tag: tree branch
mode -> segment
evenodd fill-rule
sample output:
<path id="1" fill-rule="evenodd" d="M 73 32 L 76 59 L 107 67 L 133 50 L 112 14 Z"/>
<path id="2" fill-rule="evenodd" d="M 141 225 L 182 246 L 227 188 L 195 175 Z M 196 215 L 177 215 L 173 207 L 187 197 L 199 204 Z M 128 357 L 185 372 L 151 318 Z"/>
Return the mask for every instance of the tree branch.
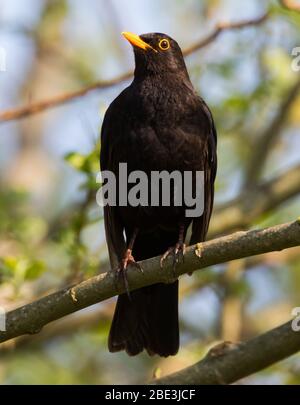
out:
<path id="1" fill-rule="evenodd" d="M 57 107 L 72 101 L 87 94 L 92 91 L 111 87 L 121 83 L 131 78 L 134 73 L 130 71 L 122 75 L 110 80 L 98 82 L 77 91 L 65 93 L 42 101 L 30 104 L 20 108 L 12 109 L 0 112 L 0 123 L 23 118 L 46 110 L 52 108 Z M 213 41 L 224 31 L 241 29 L 245 27 L 258 25 L 264 22 L 268 17 L 270 13 L 266 13 L 259 17 L 235 23 L 219 23 L 216 27 L 214 31 L 205 38 L 197 42 L 183 51 L 184 55 L 187 56 L 210 44 Z"/>
<path id="2" fill-rule="evenodd" d="M 49 109 L 65 104 L 76 99 L 84 96 L 90 92 L 99 89 L 103 89 L 111 87 L 121 83 L 126 80 L 130 79 L 132 75 L 132 72 L 128 72 L 111 80 L 97 82 L 80 90 L 68 93 L 65 93 L 45 100 L 27 105 L 23 107 L 5 111 L 0 112 L 0 123 L 14 120 L 23 118 L 43 111 Z"/>
<path id="3" fill-rule="evenodd" d="M 214 212 L 210 226 L 209 233 L 209 237 L 211 238 L 240 229 L 244 229 L 253 223 L 254 220 L 258 220 L 261 216 L 274 209 L 300 193 L 300 164 L 291 168 L 279 176 L 258 185 L 250 192 L 242 192 L 242 194 L 228 203 L 218 206 Z"/>
<path id="4" fill-rule="evenodd" d="M 222 32 L 232 30 L 238 30 L 247 27 L 259 25 L 266 21 L 269 16 L 269 11 L 257 18 L 249 19 L 244 21 L 236 22 L 237 23 L 222 22 L 218 23 L 214 31 L 205 38 L 191 46 L 183 51 L 184 56 L 188 56 L 194 53 L 204 47 L 208 45 L 216 39 L 217 39 Z"/>
<path id="5" fill-rule="evenodd" d="M 166 377 L 153 382 L 154 385 L 209 385 L 230 384 L 259 371 L 271 365 L 292 355 L 300 350 L 300 333 L 293 331 L 291 321 L 250 340 L 246 342 L 237 344 L 226 344 L 213 348 L 204 359 L 192 366 Z"/>
<path id="6" fill-rule="evenodd" d="M 32 303 L 8 312 L 6 318 L 6 331 L 0 333 L 0 343 L 21 335 L 38 333 L 44 325 L 89 306 L 125 292 L 124 285 L 116 285 L 115 272 L 109 272 L 89 279 L 71 288 L 67 288 L 40 299 Z M 300 221 L 295 222 L 255 231 L 241 232 L 217 239 L 188 248 L 184 262 L 179 264 L 176 268 L 176 276 L 195 271 L 213 265 L 241 258 L 284 249 L 300 245 Z M 171 259 L 167 261 L 164 269 L 160 269 L 160 258 L 156 257 L 142 262 L 143 273 L 134 268 L 130 268 L 128 272 L 129 290 L 133 290 L 160 282 L 168 283 L 174 279 Z"/>
<path id="7" fill-rule="evenodd" d="M 300 80 L 299 78 L 289 91 L 285 98 L 282 102 L 274 119 L 261 135 L 256 143 L 253 147 L 253 153 L 248 166 L 245 181 L 245 189 L 253 188 L 257 182 L 267 159 L 272 146 L 280 134 L 288 115 L 290 108 L 298 96 L 300 89 Z"/>

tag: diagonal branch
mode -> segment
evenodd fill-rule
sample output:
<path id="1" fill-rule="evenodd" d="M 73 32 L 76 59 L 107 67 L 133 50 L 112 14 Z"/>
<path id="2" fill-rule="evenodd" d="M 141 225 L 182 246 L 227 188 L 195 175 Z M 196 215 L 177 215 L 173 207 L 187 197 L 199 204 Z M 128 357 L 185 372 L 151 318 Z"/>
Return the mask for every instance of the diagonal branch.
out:
<path id="1" fill-rule="evenodd" d="M 62 105 L 86 95 L 92 91 L 99 89 L 103 89 L 115 86 L 131 78 L 133 72 L 129 72 L 110 80 L 97 82 L 80 90 L 68 93 L 61 94 L 57 96 L 38 102 L 27 105 L 23 107 L 18 108 L 1 112 L 0 113 L 0 123 L 10 121 L 27 117 L 43 111 L 49 109 Z"/>
<path id="2" fill-rule="evenodd" d="M 212 218 L 209 231 L 209 237 L 211 238 L 231 232 L 249 227 L 253 222 L 259 220 L 261 216 L 275 209 L 282 204 L 286 202 L 300 193 L 300 163 L 277 177 L 262 183 L 255 187 L 252 192 L 244 192 L 235 199 L 227 203 L 217 207 Z"/>
<path id="3" fill-rule="evenodd" d="M 0 112 L 0 123 L 23 118 L 46 110 L 52 108 L 57 107 L 72 101 L 78 98 L 86 95 L 92 91 L 103 89 L 117 85 L 131 78 L 134 72 L 129 72 L 110 80 L 97 82 L 80 90 L 66 93 L 38 102 L 27 105 L 23 107 L 8 110 Z M 270 13 L 266 13 L 259 17 L 235 23 L 219 23 L 213 32 L 203 39 L 197 42 L 182 52 L 187 56 L 206 46 L 216 39 L 222 32 L 230 30 L 237 30 L 246 27 L 258 25 L 264 22 L 268 17 Z"/>
<path id="4" fill-rule="evenodd" d="M 287 323 L 250 340 L 246 342 L 237 344 L 227 344 L 222 347 L 218 346 L 210 351 L 204 359 L 192 366 L 173 374 L 152 382 L 156 385 L 209 385 L 230 384 L 259 371 L 271 365 L 292 355 L 300 350 L 300 332 L 295 332 L 292 328 L 292 321 Z"/>
<path id="5" fill-rule="evenodd" d="M 234 30 L 238 30 L 242 29 L 246 27 L 256 26 L 261 24 L 266 21 L 269 16 L 268 11 L 258 18 L 250 19 L 234 23 L 222 22 L 218 23 L 214 31 L 205 38 L 191 46 L 183 51 L 184 56 L 188 56 L 203 48 L 208 45 L 220 36 L 220 34 L 226 31 Z"/>
<path id="6" fill-rule="evenodd" d="M 279 109 L 274 119 L 258 139 L 257 144 L 253 146 L 253 153 L 248 166 L 245 181 L 245 189 L 255 186 L 265 165 L 266 160 L 272 147 L 281 133 L 282 130 L 288 116 L 290 108 L 298 96 L 300 91 L 300 80 L 299 78 L 289 91 L 279 107 Z"/>
<path id="7" fill-rule="evenodd" d="M 62 290 L 40 299 L 32 303 L 16 309 L 6 314 L 6 331 L 0 332 L 0 343 L 18 336 L 37 333 L 47 324 L 70 314 L 114 296 L 125 292 L 124 286 L 117 286 L 114 272 L 110 272 L 89 279 L 73 287 Z M 179 264 L 176 268 L 176 276 L 195 271 L 216 264 L 273 251 L 281 250 L 300 245 L 300 220 L 296 222 L 280 225 L 262 230 L 241 232 L 217 239 L 188 248 L 184 262 Z M 160 258 L 156 257 L 142 262 L 143 273 L 136 269 L 130 268 L 128 272 L 129 290 L 133 290 L 160 282 L 169 282 L 174 279 L 172 268 L 172 260 L 168 260 L 164 269 L 160 269 Z"/>

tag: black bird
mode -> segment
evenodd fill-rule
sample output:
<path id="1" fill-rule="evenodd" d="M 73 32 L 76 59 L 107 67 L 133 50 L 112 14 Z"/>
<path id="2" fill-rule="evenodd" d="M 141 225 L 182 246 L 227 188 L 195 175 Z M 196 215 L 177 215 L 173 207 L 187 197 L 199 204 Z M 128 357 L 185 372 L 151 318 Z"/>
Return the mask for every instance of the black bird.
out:
<path id="1" fill-rule="evenodd" d="M 192 223 L 192 233 L 190 244 L 205 241 L 213 205 L 215 180 L 217 164 L 216 152 L 217 138 L 215 126 L 210 110 L 203 100 L 197 95 L 191 83 L 180 47 L 175 40 L 162 33 L 152 33 L 139 36 L 129 33 L 123 33 L 124 37 L 133 45 L 135 59 L 134 81 L 112 102 L 105 115 L 101 136 L 101 170 L 110 170 L 118 176 L 119 163 L 128 163 L 128 173 L 139 169 L 149 175 L 153 171 L 204 171 L 204 185 L 205 199 L 203 216 L 188 219 L 185 214 L 185 207 L 105 206 L 104 212 L 106 235 L 111 264 L 126 276 L 127 265 L 168 252 L 162 256 L 162 262 L 171 253 L 174 257 L 174 264 L 184 252 L 184 244 L 188 228 Z M 157 354 L 164 357 L 177 354 L 179 347 L 178 305 L 178 280 L 170 284 L 156 284 L 119 296 L 110 330 L 108 346 L 111 352 L 125 350 L 130 355 L 137 355 L 145 349 L 150 355 Z"/>

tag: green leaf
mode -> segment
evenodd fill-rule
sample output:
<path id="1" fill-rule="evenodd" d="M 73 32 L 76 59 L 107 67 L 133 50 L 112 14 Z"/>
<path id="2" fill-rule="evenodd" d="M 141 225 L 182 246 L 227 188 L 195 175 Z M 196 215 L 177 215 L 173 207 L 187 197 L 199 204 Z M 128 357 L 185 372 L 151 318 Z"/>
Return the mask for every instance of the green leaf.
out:
<path id="1" fill-rule="evenodd" d="M 83 171 L 85 165 L 86 159 L 86 157 L 76 152 L 71 152 L 65 156 L 65 161 L 71 166 L 77 170 L 82 171 Z"/>
<path id="2" fill-rule="evenodd" d="M 45 265 L 42 261 L 38 260 L 31 260 L 25 257 L 18 257 L 8 256 L 2 259 L 3 264 L 2 266 L 4 275 L 14 277 L 15 281 L 20 282 L 27 280 L 32 280 L 38 278 L 45 270 Z"/>
<path id="3" fill-rule="evenodd" d="M 25 277 L 28 280 L 33 280 L 38 278 L 44 272 L 46 268 L 44 263 L 41 261 L 36 261 L 32 263 L 31 263 L 27 269 Z"/>

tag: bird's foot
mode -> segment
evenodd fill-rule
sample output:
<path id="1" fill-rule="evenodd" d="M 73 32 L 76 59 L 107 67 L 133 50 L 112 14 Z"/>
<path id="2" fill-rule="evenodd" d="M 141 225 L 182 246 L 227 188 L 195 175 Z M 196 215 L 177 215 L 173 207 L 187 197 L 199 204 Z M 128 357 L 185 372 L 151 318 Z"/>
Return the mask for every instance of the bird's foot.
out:
<path id="1" fill-rule="evenodd" d="M 186 252 L 186 246 L 184 243 L 178 242 L 175 247 L 173 247 L 169 248 L 161 258 L 160 261 L 160 267 L 163 268 L 164 263 L 166 259 L 170 256 L 173 258 L 173 263 L 172 267 L 173 271 L 173 275 L 175 276 L 175 269 L 177 264 L 180 260 L 184 262 L 184 256 Z"/>
<path id="2" fill-rule="evenodd" d="M 127 249 L 123 258 L 117 270 L 117 281 L 122 280 L 124 284 L 128 297 L 130 298 L 129 286 L 127 276 L 127 271 L 129 265 L 133 266 L 143 273 L 143 269 L 139 263 L 135 261 L 134 257 L 132 255 L 132 251 L 131 249 Z"/>

